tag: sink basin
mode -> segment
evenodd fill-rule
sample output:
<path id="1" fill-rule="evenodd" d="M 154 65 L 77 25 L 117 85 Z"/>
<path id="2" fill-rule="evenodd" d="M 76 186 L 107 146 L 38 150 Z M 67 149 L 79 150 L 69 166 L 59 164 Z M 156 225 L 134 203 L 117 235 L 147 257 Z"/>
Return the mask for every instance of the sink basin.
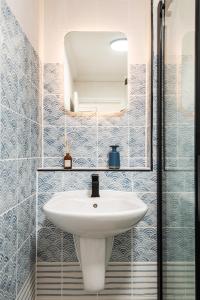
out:
<path id="1" fill-rule="evenodd" d="M 48 219 L 52 221 L 56 226 L 63 230 L 73 234 L 78 258 L 82 267 L 84 287 L 88 292 L 98 292 L 104 289 L 106 265 L 110 258 L 112 250 L 112 246 L 113 236 L 126 231 L 139 222 L 143 218 L 147 211 L 147 206 L 135 193 L 129 192 L 105 191 L 100 191 L 100 198 L 91 198 L 91 193 L 84 190 L 74 191 L 57 193 L 44 205 L 43 209 Z"/>
<path id="2" fill-rule="evenodd" d="M 91 194 L 86 191 L 74 191 L 70 192 L 64 192 L 55 194 L 53 197 L 43 208 L 46 215 L 55 225 L 63 230 L 76 235 L 84 237 L 102 238 L 112 236 L 127 231 L 141 219 L 146 213 L 147 209 L 147 205 L 139 198 L 134 193 L 128 192 L 102 191 L 100 193 L 100 198 L 91 198 Z"/>

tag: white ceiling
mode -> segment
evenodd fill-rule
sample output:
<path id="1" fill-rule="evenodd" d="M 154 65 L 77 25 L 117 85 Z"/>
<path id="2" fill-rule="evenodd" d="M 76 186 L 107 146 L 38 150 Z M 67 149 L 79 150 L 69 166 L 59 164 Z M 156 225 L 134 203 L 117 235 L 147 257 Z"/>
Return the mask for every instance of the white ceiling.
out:
<path id="1" fill-rule="evenodd" d="M 126 52 L 117 52 L 112 50 L 110 46 L 110 42 L 116 39 L 121 38 L 126 38 L 125 34 L 118 32 L 87 32 L 76 31 L 68 33 L 65 37 L 65 48 L 67 57 L 70 64 L 71 74 L 74 81 L 123 81 L 127 77 L 128 67 L 128 56 Z"/>

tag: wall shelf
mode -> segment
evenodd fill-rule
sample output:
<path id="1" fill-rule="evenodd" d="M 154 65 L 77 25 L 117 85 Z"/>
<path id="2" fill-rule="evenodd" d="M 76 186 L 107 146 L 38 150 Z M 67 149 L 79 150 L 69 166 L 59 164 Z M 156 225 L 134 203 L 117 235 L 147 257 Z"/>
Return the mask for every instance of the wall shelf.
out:
<path id="1" fill-rule="evenodd" d="M 69 169 L 59 168 L 39 168 L 38 171 L 41 172 L 46 172 L 44 171 L 49 172 L 59 171 L 70 172 L 102 172 L 100 171 L 107 172 L 136 172 L 140 171 L 141 172 L 146 172 L 151 171 L 153 170 L 149 168 L 137 169 L 130 168 L 124 169 L 126 168 L 114 170 L 105 168 L 89 168 L 91 169 L 85 168 L 76 168 L 68 170 Z"/>

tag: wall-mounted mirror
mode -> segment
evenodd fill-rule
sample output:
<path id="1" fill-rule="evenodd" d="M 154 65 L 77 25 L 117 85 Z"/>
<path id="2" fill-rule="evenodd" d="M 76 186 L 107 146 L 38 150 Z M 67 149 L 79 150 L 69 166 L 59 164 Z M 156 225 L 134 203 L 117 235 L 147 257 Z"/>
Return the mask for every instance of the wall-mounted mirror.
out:
<path id="1" fill-rule="evenodd" d="M 126 109 L 128 101 L 128 94 L 127 90 L 128 80 L 128 40 L 125 34 L 120 32 L 105 32 L 95 31 L 91 32 L 77 31 L 69 32 L 65 37 L 65 107 L 68 111 L 75 112 L 119 112 Z"/>

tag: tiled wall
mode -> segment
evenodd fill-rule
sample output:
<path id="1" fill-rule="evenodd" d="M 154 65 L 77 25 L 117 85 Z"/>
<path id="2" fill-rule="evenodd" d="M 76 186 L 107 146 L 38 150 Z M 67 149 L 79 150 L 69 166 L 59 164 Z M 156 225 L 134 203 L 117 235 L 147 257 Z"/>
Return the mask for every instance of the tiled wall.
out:
<path id="1" fill-rule="evenodd" d="M 139 195 L 148 206 L 149 210 L 145 217 L 136 227 L 129 231 L 119 235 L 115 238 L 111 260 L 114 263 L 128 263 L 128 269 L 132 262 L 142 264 L 142 266 L 147 268 L 146 276 L 148 272 L 149 263 L 156 263 L 157 257 L 156 249 L 157 247 L 156 237 L 157 239 L 156 218 L 157 203 L 156 190 L 156 173 L 155 172 L 99 172 L 100 184 L 100 189 L 128 191 L 132 191 Z M 46 219 L 42 210 L 43 205 L 50 199 L 55 192 L 58 192 L 81 189 L 91 189 L 91 176 L 92 172 L 53 172 L 39 171 L 38 188 L 38 248 L 37 259 L 39 268 L 51 265 L 55 267 L 55 262 L 57 266 L 65 266 L 73 262 L 77 262 L 74 245 L 72 234 L 62 232 Z M 44 286 L 45 275 L 42 282 L 38 277 L 38 296 L 42 298 L 42 294 L 51 294 L 53 289 L 53 294 L 59 298 L 59 296 L 69 294 L 73 291 L 73 287 L 67 286 L 64 289 L 61 284 L 64 279 L 62 271 L 60 275 L 60 281 L 54 275 L 51 281 L 51 290 L 47 290 L 48 285 Z M 149 298 L 138 298 L 143 299 L 156 299 L 156 281 L 155 279 L 153 294 L 152 298 L 145 290 L 150 288 L 148 282 L 143 279 L 142 291 L 140 287 L 136 291 L 145 296 L 149 296 Z M 132 292 L 130 285 L 121 291 L 123 297 L 124 293 L 131 294 Z M 49 272 L 46 272 L 46 283 L 48 284 L 48 280 Z M 81 295 L 86 295 L 81 286 Z M 115 288 L 112 293 L 117 293 Z M 156 279 L 156 272 L 153 277 Z M 123 273 L 120 278 L 123 280 Z M 73 271 L 73 266 L 70 267 Z"/>
<path id="2" fill-rule="evenodd" d="M 1 75 L 0 84 L 0 129 L 1 133 L 0 142 L 0 251 L 0 300 L 9 300 L 22 299 L 22 290 L 26 282 L 34 270 L 35 260 L 35 250 L 36 200 L 36 170 L 40 163 L 41 151 L 41 119 L 40 115 L 41 109 L 39 93 L 39 58 L 23 31 L 15 17 L 10 10 L 4 0 L 1 0 L 0 22 L 0 71 Z M 34 284 L 32 290 L 25 299 L 34 299 Z"/>
<path id="3" fill-rule="evenodd" d="M 45 64 L 44 69 L 44 97 L 43 112 L 44 120 L 43 159 L 44 167 L 58 167 L 63 165 L 64 141 L 68 138 L 72 151 L 75 167 L 98 167 L 106 166 L 107 154 L 110 144 L 117 143 L 121 144 L 122 163 L 123 167 L 131 166 L 141 168 L 147 167 L 147 154 L 151 146 L 150 139 L 147 133 L 149 129 L 146 122 L 150 117 L 149 107 L 146 103 L 146 67 L 142 65 L 135 65 L 130 68 L 131 74 L 129 109 L 125 115 L 104 117 L 93 114 L 71 117 L 63 108 L 63 66 L 59 64 Z M 147 215 L 137 226 L 128 232 L 115 237 L 111 261 L 119 272 L 122 263 L 127 272 L 127 281 L 132 282 L 137 282 L 141 280 L 141 284 L 134 287 L 126 282 L 125 287 L 114 287 L 112 291 L 114 297 L 120 293 L 122 298 L 133 295 L 139 299 L 157 299 L 156 282 L 157 242 L 156 214 L 157 210 L 156 183 L 156 151 L 154 157 L 154 171 L 110 172 L 99 172 L 100 182 L 100 189 L 132 191 L 139 195 L 149 207 Z M 68 299 L 73 293 L 76 300 L 79 295 L 88 297 L 81 286 L 76 285 L 77 289 L 65 283 L 66 277 L 65 268 L 76 271 L 77 265 L 77 259 L 72 235 L 61 231 L 46 219 L 42 210 L 43 205 L 50 199 L 55 192 L 59 192 L 80 189 L 91 189 L 91 172 L 38 171 L 38 225 L 37 264 L 38 268 L 37 281 L 37 291 L 38 299 L 48 299 L 48 295 L 54 295 L 56 299 Z M 139 279 L 135 273 L 129 273 L 131 264 L 138 264 L 144 272 Z M 156 150 L 156 114 L 154 118 L 154 150 Z M 119 280 L 124 281 L 124 273 L 120 273 Z M 154 112 L 156 113 L 156 97 L 154 97 Z M 109 293 L 110 288 L 106 288 L 105 293 Z M 156 67 L 154 63 L 154 70 L 156 75 Z M 51 276 L 51 282 L 47 279 Z M 101 294 L 99 298 L 105 296 Z M 154 81 L 156 85 L 156 77 Z"/>
<path id="4" fill-rule="evenodd" d="M 126 112 L 122 113 L 121 116 L 111 115 L 104 115 L 93 113 L 84 113 L 73 116 L 64 109 L 64 76 L 63 72 L 64 66 L 61 64 L 44 64 L 44 102 L 43 106 L 44 118 L 44 133 L 43 147 L 44 167 L 54 167 L 63 166 L 63 159 L 65 151 L 65 142 L 67 140 L 71 148 L 71 152 L 73 159 L 73 165 L 78 168 L 83 167 L 89 168 L 92 167 L 107 167 L 108 153 L 110 150 L 109 146 L 113 144 L 118 144 L 121 156 L 121 167 L 125 168 L 129 167 L 134 168 L 150 168 L 150 158 L 151 146 L 150 135 L 151 99 L 149 82 L 147 82 L 146 65 L 141 64 L 131 65 L 129 69 L 129 104 Z"/>

